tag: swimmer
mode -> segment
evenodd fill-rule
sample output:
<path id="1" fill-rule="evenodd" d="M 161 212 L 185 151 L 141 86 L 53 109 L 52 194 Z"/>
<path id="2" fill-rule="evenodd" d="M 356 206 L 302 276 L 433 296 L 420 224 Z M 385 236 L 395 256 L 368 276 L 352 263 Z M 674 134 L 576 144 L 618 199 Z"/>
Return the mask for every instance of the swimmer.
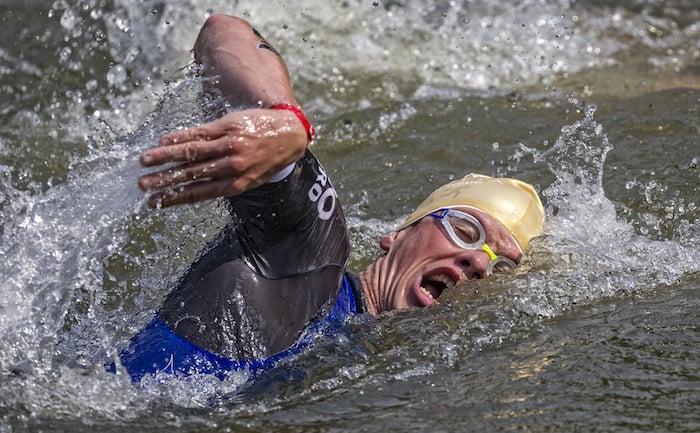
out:
<path id="1" fill-rule="evenodd" d="M 276 50 L 243 19 L 216 14 L 207 20 L 196 39 L 194 55 L 204 74 L 214 77 L 217 89 L 236 110 L 206 124 L 163 135 L 159 146 L 140 155 L 143 166 L 177 165 L 140 177 L 139 186 L 149 193 L 149 206 L 164 207 L 222 197 L 231 212 L 230 223 L 192 265 L 168 295 L 153 320 L 132 338 L 129 345 L 120 355 L 119 362 L 135 382 L 156 373 L 168 375 L 214 374 L 223 380 L 233 370 L 247 370 L 253 378 L 295 355 L 308 346 L 318 332 L 326 332 L 353 314 L 378 315 L 386 311 L 428 307 L 439 303 L 440 296 L 462 282 L 485 278 L 494 273 L 510 271 L 520 263 L 531 239 L 542 232 L 544 211 L 533 187 L 519 180 L 472 174 L 442 186 L 427 197 L 396 231 L 379 239 L 385 253 L 356 275 L 346 269 L 350 245 L 341 206 L 328 175 L 308 148 L 315 132 L 294 97 L 287 68 Z"/>

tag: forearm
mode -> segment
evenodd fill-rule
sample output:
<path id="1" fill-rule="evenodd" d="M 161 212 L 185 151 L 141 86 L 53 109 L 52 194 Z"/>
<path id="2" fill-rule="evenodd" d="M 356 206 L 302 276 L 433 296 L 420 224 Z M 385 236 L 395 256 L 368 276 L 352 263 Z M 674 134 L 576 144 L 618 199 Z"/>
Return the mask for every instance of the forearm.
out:
<path id="1" fill-rule="evenodd" d="M 148 201 L 149 205 L 155 207 L 197 202 L 214 198 L 235 196 L 279 177 L 280 171 L 301 158 L 313 136 L 313 130 L 295 100 L 285 64 L 275 51 L 243 20 L 231 16 L 215 15 L 207 20 L 195 43 L 195 60 L 201 64 L 204 73 L 215 78 L 216 85 L 236 110 L 208 123 L 187 129 L 172 132 L 161 137 L 158 147 L 144 152 L 141 157 L 142 166 L 154 167 L 169 163 L 179 164 L 141 177 L 138 185 L 145 191 L 151 192 Z M 284 109 L 273 109 L 281 104 Z"/>

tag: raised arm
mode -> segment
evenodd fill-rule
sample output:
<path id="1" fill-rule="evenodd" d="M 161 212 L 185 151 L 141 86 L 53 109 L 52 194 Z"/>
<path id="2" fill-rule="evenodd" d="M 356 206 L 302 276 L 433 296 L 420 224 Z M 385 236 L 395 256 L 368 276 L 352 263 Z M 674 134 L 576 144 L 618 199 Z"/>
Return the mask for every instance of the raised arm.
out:
<path id="1" fill-rule="evenodd" d="M 264 183 L 302 156 L 312 136 L 312 129 L 298 107 L 292 90 L 288 71 L 284 62 L 274 49 L 244 20 L 232 16 L 216 15 L 209 18 L 201 29 L 194 47 L 195 61 L 201 65 L 204 73 L 215 78 L 216 85 L 232 106 L 243 108 L 209 123 L 167 134 L 160 138 L 158 147 L 144 152 L 140 159 L 143 166 L 152 167 L 175 162 L 176 166 L 142 176 L 139 180 L 140 188 L 151 193 L 148 202 L 151 207 L 163 207 L 206 200 L 218 197 L 233 196 Z"/>

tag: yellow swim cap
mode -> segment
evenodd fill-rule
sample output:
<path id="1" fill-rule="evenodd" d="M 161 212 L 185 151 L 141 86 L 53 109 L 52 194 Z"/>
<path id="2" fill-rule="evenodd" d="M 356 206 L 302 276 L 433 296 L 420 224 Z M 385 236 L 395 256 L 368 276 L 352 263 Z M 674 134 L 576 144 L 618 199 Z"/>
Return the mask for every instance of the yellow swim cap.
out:
<path id="1" fill-rule="evenodd" d="M 443 185 L 427 197 L 397 230 L 401 230 L 425 216 L 439 209 L 467 206 L 476 208 L 497 219 L 514 237 L 522 250 L 526 249 L 530 239 L 541 234 L 544 220 L 544 211 L 540 199 L 532 185 L 515 179 L 507 178 L 497 178 L 476 174 L 469 174 L 463 178 Z"/>

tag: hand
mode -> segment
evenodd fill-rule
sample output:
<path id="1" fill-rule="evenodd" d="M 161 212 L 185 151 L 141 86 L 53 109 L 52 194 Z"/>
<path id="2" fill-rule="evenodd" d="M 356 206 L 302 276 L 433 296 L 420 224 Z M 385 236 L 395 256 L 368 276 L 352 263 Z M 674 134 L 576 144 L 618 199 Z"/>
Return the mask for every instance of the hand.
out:
<path id="1" fill-rule="evenodd" d="M 159 139 L 159 147 L 144 152 L 140 159 L 142 166 L 151 167 L 169 163 L 180 163 L 175 166 L 140 177 L 138 183 L 142 191 L 155 192 L 148 197 L 148 204 L 152 207 L 165 207 L 186 203 L 193 203 L 218 197 L 233 196 L 263 184 L 284 168 L 302 157 L 307 147 L 307 132 L 295 114 L 288 110 L 251 109 L 230 113 L 221 118 L 206 124 L 164 135 Z"/>

